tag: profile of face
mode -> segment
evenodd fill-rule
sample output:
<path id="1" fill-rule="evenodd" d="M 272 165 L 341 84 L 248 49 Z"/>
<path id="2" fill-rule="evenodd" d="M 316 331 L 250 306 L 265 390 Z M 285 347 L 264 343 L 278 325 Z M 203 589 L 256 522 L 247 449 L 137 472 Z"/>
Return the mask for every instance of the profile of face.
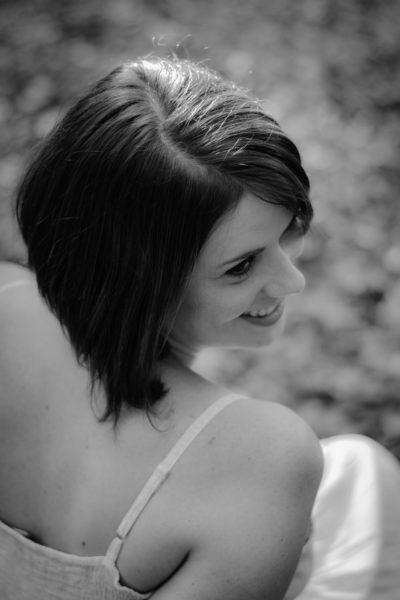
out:
<path id="1" fill-rule="evenodd" d="M 268 345 L 282 333 L 285 317 L 285 296 L 303 291 L 305 283 L 303 275 L 293 263 L 303 250 L 303 236 L 297 225 L 297 220 L 286 208 L 263 201 L 250 193 L 246 193 L 233 211 L 225 215 L 211 234 L 201 251 L 186 290 L 169 340 L 173 351 L 191 355 L 206 347 L 255 348 Z"/>

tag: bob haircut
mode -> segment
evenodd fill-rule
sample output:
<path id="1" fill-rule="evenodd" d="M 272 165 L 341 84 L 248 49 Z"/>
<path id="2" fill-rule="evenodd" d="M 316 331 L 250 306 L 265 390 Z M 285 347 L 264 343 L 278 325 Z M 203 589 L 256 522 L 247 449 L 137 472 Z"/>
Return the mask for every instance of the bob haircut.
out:
<path id="1" fill-rule="evenodd" d="M 152 57 L 121 65 L 95 84 L 67 113 L 46 139 L 23 179 L 17 194 L 17 218 L 28 252 L 28 266 L 35 272 L 40 292 L 68 335 L 79 361 L 89 369 L 93 389 L 99 382 L 104 388 L 108 404 L 101 420 L 112 419 L 116 425 L 123 408 L 134 407 L 152 411 L 155 403 L 167 393 L 158 373 L 159 361 L 168 354 L 168 339 L 185 287 L 201 248 L 223 215 L 234 209 L 243 194 L 248 190 L 267 202 L 283 206 L 294 215 L 298 226 L 305 233 L 313 216 L 309 196 L 309 182 L 296 147 L 254 97 L 209 69 L 185 60 Z"/>

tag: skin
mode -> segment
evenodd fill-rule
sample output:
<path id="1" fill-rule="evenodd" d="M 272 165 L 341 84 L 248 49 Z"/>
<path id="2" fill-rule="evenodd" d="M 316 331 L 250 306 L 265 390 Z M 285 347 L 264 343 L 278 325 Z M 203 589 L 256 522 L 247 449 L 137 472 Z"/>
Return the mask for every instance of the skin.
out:
<path id="1" fill-rule="evenodd" d="M 143 412 L 131 411 L 123 416 L 116 436 L 109 424 L 99 425 L 90 403 L 87 371 L 78 364 L 59 324 L 38 295 L 33 275 L 16 265 L 0 264 L 0 285 L 25 278 L 27 285 L 5 291 L 0 296 L 0 503 L 0 518 L 7 524 L 27 530 L 45 545 L 78 556 L 103 556 L 118 525 L 152 471 L 194 419 L 226 391 L 206 381 L 189 368 L 192 356 L 205 345 L 260 347 L 271 342 L 282 331 L 284 316 L 271 324 L 257 325 L 240 317 L 241 313 L 271 305 L 302 289 L 305 281 L 292 262 L 301 250 L 301 238 L 285 232 L 292 216 L 284 210 L 246 195 L 235 211 L 222 220 L 204 247 L 188 287 L 171 339 L 174 354 L 161 365 L 161 376 L 170 390 L 151 426 Z M 322 464 L 319 443 L 307 425 L 289 410 L 272 402 L 241 399 L 215 418 L 190 447 L 140 517 L 126 541 L 117 563 L 123 585 L 141 591 L 156 590 L 151 597 L 157 600 L 281 600 L 285 595 L 307 536 L 310 514 L 321 475 Z M 240 278 L 225 274 L 239 263 L 221 264 L 255 248 L 262 248 L 250 271 Z M 96 399 L 100 410 L 104 399 L 100 390 Z"/>
<path id="2" fill-rule="evenodd" d="M 173 329 L 170 341 L 177 354 L 193 357 L 204 347 L 244 347 L 255 348 L 267 345 L 280 336 L 284 328 L 285 314 L 284 303 L 287 296 L 302 291 L 306 282 L 294 263 L 303 250 L 303 237 L 291 226 L 293 217 L 285 208 L 267 203 L 247 193 L 233 212 L 227 215 L 213 232 L 203 248 L 187 289 Z M 264 308 L 270 310 L 279 303 L 284 310 L 280 319 L 270 324 L 255 318 L 252 323 L 242 318 L 243 313 Z"/>

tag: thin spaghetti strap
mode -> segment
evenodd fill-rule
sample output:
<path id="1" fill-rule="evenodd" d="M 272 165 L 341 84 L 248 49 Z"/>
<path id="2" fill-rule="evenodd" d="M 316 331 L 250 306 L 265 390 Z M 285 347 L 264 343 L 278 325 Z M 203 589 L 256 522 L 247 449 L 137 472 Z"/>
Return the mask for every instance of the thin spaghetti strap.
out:
<path id="1" fill-rule="evenodd" d="M 199 434 L 215 416 L 231 403 L 244 397 L 236 394 L 230 394 L 220 398 L 205 410 L 189 427 L 178 440 L 162 462 L 158 465 L 133 503 L 118 527 L 116 536 L 111 543 L 106 555 L 114 561 L 116 561 L 125 539 L 131 530 L 136 521 L 152 497 L 158 490 L 182 455 Z"/>
<path id="2" fill-rule="evenodd" d="M 24 280 L 16 280 L 9 282 L 8 282 L 2 286 L 0 286 L 0 294 L 6 290 L 25 285 L 32 285 L 31 281 L 27 279 L 22 279 Z"/>

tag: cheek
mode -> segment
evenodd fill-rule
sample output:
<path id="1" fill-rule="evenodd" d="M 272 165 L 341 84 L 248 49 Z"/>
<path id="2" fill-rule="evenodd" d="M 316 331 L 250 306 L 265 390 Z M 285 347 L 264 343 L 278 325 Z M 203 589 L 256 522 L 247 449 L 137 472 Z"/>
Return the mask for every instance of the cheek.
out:
<path id="1" fill-rule="evenodd" d="M 185 321 L 188 328 L 200 331 L 204 328 L 208 330 L 219 325 L 223 322 L 229 320 L 232 312 L 232 297 L 229 295 L 221 294 L 221 290 L 216 290 L 212 288 L 203 287 L 203 289 L 197 289 L 196 293 L 188 295 L 182 308 L 182 316 Z"/>
<path id="2" fill-rule="evenodd" d="M 232 308 L 240 311 L 241 312 L 248 310 L 252 305 L 259 292 L 259 291 L 262 286 L 260 282 L 260 278 L 254 275 L 252 275 L 246 280 L 238 284 L 235 284 L 229 287 L 226 292 L 226 302 L 231 305 Z"/>
<path id="3" fill-rule="evenodd" d="M 201 321 L 210 316 L 210 311 L 213 305 L 212 299 L 207 297 L 204 293 L 205 292 L 198 289 L 193 290 L 189 290 L 185 297 L 178 314 L 177 322 L 185 327 L 186 330 L 195 329 L 200 325 L 201 327 Z"/>
<path id="4" fill-rule="evenodd" d="M 210 285 L 204 284 L 200 286 L 193 286 L 193 288 L 188 290 L 179 313 L 179 319 L 181 323 L 185 322 L 185 328 L 194 329 L 204 327 L 208 328 L 230 322 L 237 318 L 251 307 L 257 294 L 257 286 L 253 279 L 253 282 L 229 285 Z"/>
<path id="5" fill-rule="evenodd" d="M 238 317 L 249 308 L 253 302 L 255 293 L 252 286 L 247 286 L 243 283 L 239 285 L 233 285 L 227 286 L 220 290 L 216 293 L 207 297 L 207 302 L 210 312 L 213 311 L 219 321 L 226 321 L 228 322 Z"/>

